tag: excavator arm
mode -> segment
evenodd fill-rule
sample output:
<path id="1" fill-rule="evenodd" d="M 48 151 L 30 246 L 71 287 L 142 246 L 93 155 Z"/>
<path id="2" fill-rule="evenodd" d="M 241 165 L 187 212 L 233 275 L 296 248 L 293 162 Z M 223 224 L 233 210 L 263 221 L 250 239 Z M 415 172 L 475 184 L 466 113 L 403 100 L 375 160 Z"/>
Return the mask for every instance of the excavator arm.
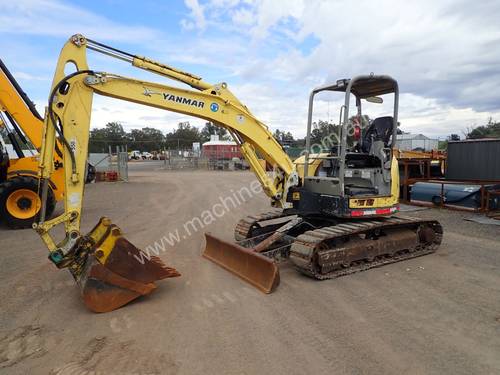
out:
<path id="1" fill-rule="evenodd" d="M 117 308 L 140 295 L 149 293 L 145 285 L 164 277 L 178 276 L 176 271 L 164 266 L 157 258 L 142 272 L 151 276 L 145 280 L 135 280 L 138 264 L 129 254 L 135 254 L 136 260 L 140 251 L 123 238 L 119 229 L 104 217 L 88 235 L 81 235 L 80 228 L 84 189 L 85 162 L 87 158 L 93 94 L 97 94 L 148 106 L 203 118 L 227 129 L 237 143 L 274 206 L 285 207 L 288 187 L 298 184 L 298 178 L 293 163 L 265 125 L 253 116 L 251 112 L 230 92 L 225 83 L 212 85 L 193 75 L 143 57 L 133 55 L 85 38 L 80 35 L 73 35 L 63 48 L 57 65 L 45 118 L 40 165 L 42 200 L 47 191 L 47 182 L 53 172 L 53 153 L 57 139 L 62 143 L 65 177 L 64 214 L 51 220 L 45 220 L 43 206 L 40 221 L 33 226 L 41 236 L 50 251 L 49 257 L 59 268 L 68 267 L 82 289 L 82 296 L 88 307 L 95 311 L 107 311 Z M 87 49 L 91 49 L 128 62 L 134 66 L 189 85 L 193 89 L 187 89 L 120 76 L 115 74 L 90 70 L 87 63 Z M 64 224 L 66 237 L 58 243 L 49 232 L 58 224 Z M 118 302 L 109 303 L 109 296 L 101 291 L 111 289 L 114 300 L 116 294 L 127 288 L 136 294 L 118 297 Z M 258 160 L 258 155 L 264 158 L 268 164 L 273 166 L 273 177 L 269 176 Z M 77 69 L 69 75 L 64 73 L 68 65 L 73 65 Z M 135 284 L 129 288 L 130 281 Z"/>
<path id="2" fill-rule="evenodd" d="M 110 73 L 90 71 L 87 64 L 87 47 L 101 52 L 118 53 L 116 49 L 86 39 L 80 35 L 74 35 L 63 48 L 58 62 L 49 100 L 40 166 L 40 171 L 42 179 L 49 179 L 52 172 L 52 160 L 55 140 L 57 135 L 64 146 L 64 162 L 66 178 L 65 212 L 62 216 L 46 222 L 42 220 L 38 227 L 41 232 L 64 220 L 67 234 L 73 231 L 79 232 L 84 184 L 83 178 L 88 150 L 90 119 L 93 95 L 97 94 L 165 110 L 203 118 L 227 129 L 241 147 L 241 151 L 264 188 L 266 193 L 277 207 L 284 207 L 286 203 L 286 192 L 289 186 L 297 185 L 298 180 L 293 163 L 265 125 L 253 116 L 249 110 L 230 92 L 225 83 L 210 85 L 197 77 L 143 57 L 135 56 L 120 52 L 119 58 L 130 60 L 132 65 L 190 85 L 198 91 L 129 78 Z M 274 167 L 274 176 L 270 177 L 259 162 L 257 153 Z M 68 63 L 77 67 L 74 73 L 65 76 L 64 70 Z M 50 250 L 56 247 L 53 242 L 46 241 Z"/>

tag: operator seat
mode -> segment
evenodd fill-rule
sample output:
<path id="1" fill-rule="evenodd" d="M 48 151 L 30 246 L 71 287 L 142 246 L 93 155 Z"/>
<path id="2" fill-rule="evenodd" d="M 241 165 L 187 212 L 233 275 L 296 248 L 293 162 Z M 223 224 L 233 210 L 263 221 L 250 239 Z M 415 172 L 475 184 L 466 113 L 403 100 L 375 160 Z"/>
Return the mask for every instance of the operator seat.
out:
<path id="1" fill-rule="evenodd" d="M 371 148 L 372 144 L 376 141 L 382 141 L 385 147 L 389 147 L 389 143 L 393 130 L 393 116 L 385 116 L 383 117 L 379 117 L 374 120 L 373 121 L 366 131 L 363 138 L 362 151 L 364 153 L 370 153 Z"/>

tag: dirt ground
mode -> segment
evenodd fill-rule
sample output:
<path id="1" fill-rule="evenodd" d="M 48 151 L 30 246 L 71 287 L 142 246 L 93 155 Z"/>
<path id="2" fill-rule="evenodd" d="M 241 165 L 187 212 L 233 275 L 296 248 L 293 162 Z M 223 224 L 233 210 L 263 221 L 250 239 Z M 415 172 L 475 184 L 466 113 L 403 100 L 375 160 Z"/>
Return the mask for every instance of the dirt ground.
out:
<path id="1" fill-rule="evenodd" d="M 500 227 L 482 225 L 462 220 L 467 214 L 446 211 L 428 210 L 407 214 L 440 219 L 445 229 L 444 243 L 435 254 L 332 280 L 319 282 L 300 275 L 288 264 L 281 266 L 281 285 L 274 294 L 264 295 L 200 256 L 204 240 L 203 232 L 208 231 L 230 241 L 234 225 L 241 216 L 268 210 L 268 201 L 263 192 L 255 195 L 190 236 L 184 229 L 183 223 L 214 207 L 221 197 L 230 196 L 243 187 L 250 187 L 254 177 L 248 172 L 175 172 L 163 171 L 147 167 L 132 167 L 130 183 L 100 183 L 87 186 L 83 230 L 89 230 L 102 214 L 108 216 L 125 231 L 129 240 L 142 249 L 178 229 L 180 243 L 161 252 L 161 258 L 182 273 L 182 277 L 160 282 L 157 292 L 108 314 L 94 314 L 86 310 L 67 271 L 58 271 L 47 259 L 46 250 L 33 230 L 11 231 L 0 227 L 1 262 L 0 267 L 0 374 L 11 374 L 228 374 L 500 374 Z"/>

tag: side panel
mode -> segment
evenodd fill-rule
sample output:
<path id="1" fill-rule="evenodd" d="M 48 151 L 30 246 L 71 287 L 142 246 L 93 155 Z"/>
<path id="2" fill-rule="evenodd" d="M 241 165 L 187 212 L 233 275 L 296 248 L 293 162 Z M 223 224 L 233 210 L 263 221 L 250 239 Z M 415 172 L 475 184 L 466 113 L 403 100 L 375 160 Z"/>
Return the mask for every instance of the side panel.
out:
<path id="1" fill-rule="evenodd" d="M 370 197 L 354 198 L 349 199 L 349 208 L 381 208 L 392 207 L 397 205 L 399 200 L 399 175 L 398 162 L 395 156 L 393 155 L 391 163 L 391 195 L 384 197 L 374 196 Z M 370 201 L 370 203 L 367 207 L 367 201 Z"/>
<path id="2" fill-rule="evenodd" d="M 316 157 L 322 157 L 327 156 L 326 152 L 321 154 L 311 154 L 309 155 L 309 159 L 308 176 L 312 176 L 316 175 L 316 170 L 320 167 L 321 163 L 321 159 L 313 159 Z M 305 160 L 305 156 L 303 155 L 293 161 L 294 164 L 296 168 L 299 178 L 303 179 L 304 173 Z"/>
<path id="3" fill-rule="evenodd" d="M 465 180 L 500 180 L 500 139 L 494 140 L 479 140 L 472 140 L 452 142 L 448 143 L 448 150 L 446 178 L 450 179 Z"/>

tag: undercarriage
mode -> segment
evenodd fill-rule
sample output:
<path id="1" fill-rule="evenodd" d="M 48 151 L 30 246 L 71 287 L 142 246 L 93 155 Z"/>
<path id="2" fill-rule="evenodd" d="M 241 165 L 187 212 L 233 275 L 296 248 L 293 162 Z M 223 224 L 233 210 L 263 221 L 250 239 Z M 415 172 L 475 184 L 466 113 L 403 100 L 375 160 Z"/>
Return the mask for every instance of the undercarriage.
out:
<path id="1" fill-rule="evenodd" d="M 235 229 L 235 238 L 238 245 L 247 248 L 258 249 L 259 253 L 278 262 L 289 259 L 301 273 L 317 279 L 329 279 L 432 253 L 436 251 L 442 240 L 442 228 L 438 221 L 398 216 L 383 218 L 344 221 L 302 217 L 298 221 L 296 215 L 288 216 L 282 211 L 276 210 L 257 215 L 249 216 L 239 221 Z M 294 220 L 298 223 L 273 241 L 269 240 L 279 228 Z M 258 245 L 267 242 L 265 247 Z"/>

